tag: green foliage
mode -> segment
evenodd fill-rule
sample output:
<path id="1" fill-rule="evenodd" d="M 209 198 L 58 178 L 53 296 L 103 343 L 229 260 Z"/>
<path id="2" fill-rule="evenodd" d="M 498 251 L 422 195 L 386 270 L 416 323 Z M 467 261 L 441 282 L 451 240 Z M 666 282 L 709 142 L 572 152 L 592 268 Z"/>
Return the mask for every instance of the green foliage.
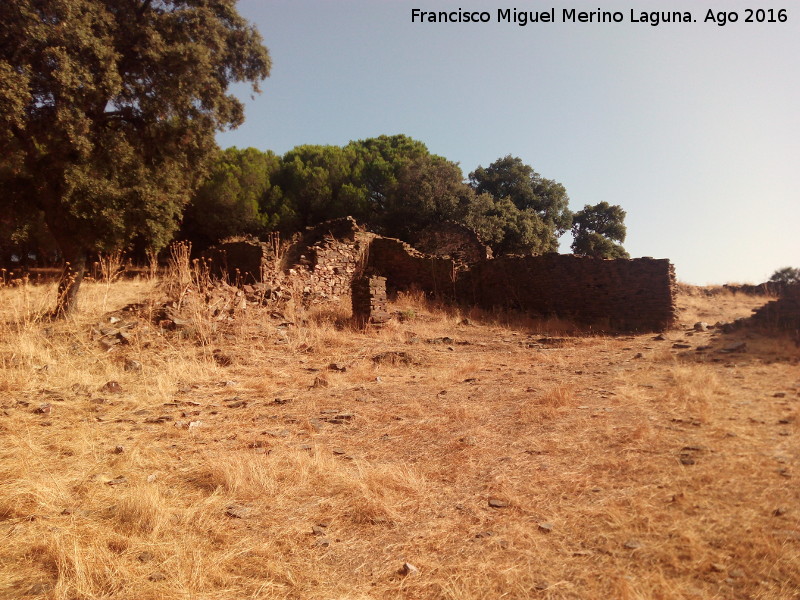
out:
<path id="1" fill-rule="evenodd" d="M 585 204 L 584 209 L 574 214 L 572 227 L 573 237 L 572 250 L 576 254 L 601 258 L 629 258 L 629 255 L 620 244 L 625 241 L 626 233 L 626 228 L 624 224 L 625 212 L 620 206 L 602 202 L 593 206 Z"/>
<path id="2" fill-rule="evenodd" d="M 350 215 L 372 229 L 387 235 L 408 239 L 412 233 L 430 223 L 456 218 L 461 205 L 469 201 L 470 190 L 462 183 L 463 175 L 457 165 L 441 157 L 430 154 L 425 145 L 404 135 L 394 135 L 350 142 L 346 147 L 300 145 L 284 155 L 280 175 L 276 178 L 283 192 L 283 216 L 278 228 L 291 231 L 329 219 Z"/>
<path id="3" fill-rule="evenodd" d="M 488 193 L 476 194 L 466 210 L 463 222 L 477 233 L 492 249 L 495 255 L 508 254 L 537 254 L 550 251 L 550 239 L 551 231 L 534 211 L 530 209 L 520 210 L 509 197 L 497 198 Z"/>
<path id="4" fill-rule="evenodd" d="M 775 271 L 769 279 L 769 282 L 789 284 L 796 284 L 800 283 L 800 268 L 785 267 Z"/>
<path id="5" fill-rule="evenodd" d="M 205 233 L 206 240 L 234 233 L 254 232 L 265 225 L 289 234 L 326 220 L 350 215 L 375 232 L 411 241 L 419 231 L 432 224 L 451 220 L 470 226 L 490 245 L 495 253 L 536 254 L 557 250 L 557 238 L 570 226 L 572 214 L 567 207 L 568 198 L 563 185 L 543 178 L 517 158 L 506 157 L 495 162 L 487 169 L 480 168 L 470 175 L 472 186 L 465 183 L 463 173 L 457 164 L 431 153 L 423 143 L 404 135 L 384 136 L 351 142 L 345 147 L 313 145 L 297 146 L 278 160 L 268 152 L 262 159 L 269 162 L 268 175 L 247 178 L 248 170 L 235 161 L 242 161 L 241 151 L 226 153 L 210 179 L 197 194 L 187 214 L 187 221 L 196 222 L 192 231 Z M 261 164 L 256 150 L 248 149 L 247 161 Z M 224 218 L 215 214 L 223 209 L 228 213 Z"/>
<path id="6" fill-rule="evenodd" d="M 117 249 L 136 237 L 155 249 L 168 242 L 176 229 L 184 206 L 205 172 L 207 162 L 215 149 L 214 132 L 239 125 L 243 120 L 243 105 L 227 91 L 231 81 L 251 81 L 254 85 L 269 74 L 270 60 L 259 35 L 236 11 L 232 0 L 4 0 L 0 5 L 0 154 L 7 163 L 1 182 L 7 191 L 0 202 L 13 205 L 23 198 L 43 213 L 46 223 L 65 255 L 73 261 L 79 284 L 87 251 Z M 61 310 L 72 309 L 77 285 L 62 285 Z"/>
<path id="7" fill-rule="evenodd" d="M 262 234 L 276 227 L 282 217 L 279 213 L 269 211 L 270 207 L 281 205 L 282 190 L 271 183 L 280 170 L 281 159 L 271 152 L 262 152 L 253 148 L 241 150 L 234 147 L 220 152 L 212 167 L 208 179 L 198 188 L 184 214 L 182 234 L 194 240 L 203 240 L 207 243 L 214 243 L 225 237 L 242 234 Z"/>
<path id="8" fill-rule="evenodd" d="M 486 168 L 480 166 L 469 175 L 470 183 L 477 194 L 487 193 L 497 200 L 508 198 L 521 213 L 513 216 L 513 221 L 520 223 L 520 249 L 528 253 L 556 252 L 558 248 L 558 238 L 569 229 L 572 221 L 572 214 L 568 207 L 569 199 L 564 186 L 557 182 L 541 177 L 531 166 L 524 163 L 520 158 L 508 155 L 495 161 Z M 530 233 L 523 234 L 523 230 Z"/>
<path id="9" fill-rule="evenodd" d="M 359 180 L 356 170 L 358 159 L 355 149 L 349 147 L 303 145 L 295 148 L 284 155 L 281 172 L 278 179 L 286 199 L 280 228 L 284 230 L 297 230 L 333 218 L 351 216 L 362 221 L 368 213 L 367 191 Z"/>

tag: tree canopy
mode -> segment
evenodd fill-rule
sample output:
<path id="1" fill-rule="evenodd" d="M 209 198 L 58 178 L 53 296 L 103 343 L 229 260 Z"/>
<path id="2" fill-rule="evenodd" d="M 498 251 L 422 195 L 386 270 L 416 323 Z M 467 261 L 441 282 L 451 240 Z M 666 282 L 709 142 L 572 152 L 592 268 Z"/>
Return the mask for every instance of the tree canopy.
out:
<path id="1" fill-rule="evenodd" d="M 775 283 L 780 283 L 789 285 L 794 284 L 800 284 L 800 268 L 784 267 L 776 270 L 770 277 L 769 281 Z"/>
<path id="2" fill-rule="evenodd" d="M 619 205 L 611 205 L 606 202 L 602 202 L 595 205 L 585 205 L 584 209 L 575 213 L 573 219 L 573 238 L 572 249 L 574 253 L 597 258 L 629 258 L 629 254 L 625 250 L 621 244 L 626 239 L 626 227 L 623 223 L 626 213 Z"/>
<path id="3" fill-rule="evenodd" d="M 270 59 L 258 32 L 237 13 L 234 0 L 4 0 L 0 5 L 0 154 L 6 160 L 0 175 L 6 193 L 0 200 L 6 208 L 39 211 L 70 265 L 59 287 L 58 312 L 68 313 L 74 306 L 88 251 L 119 248 L 137 237 L 155 249 L 169 241 L 177 228 L 184 205 L 205 174 L 208 159 L 215 152 L 214 132 L 239 125 L 243 120 L 243 106 L 228 90 L 230 82 L 250 81 L 257 92 L 257 83 L 269 75 Z"/>
<path id="4" fill-rule="evenodd" d="M 557 251 L 559 238 L 573 222 L 566 191 L 562 184 L 542 177 L 520 159 L 508 156 L 472 173 L 468 184 L 458 164 L 431 153 L 423 143 L 405 135 L 382 136 L 354 141 L 344 146 L 303 145 L 294 148 L 279 159 L 269 153 L 271 164 L 268 194 L 255 185 L 248 194 L 254 198 L 261 193 L 258 216 L 251 211 L 256 201 L 248 200 L 249 224 L 264 223 L 262 233 L 269 227 L 289 234 L 325 220 L 350 215 L 375 232 L 413 242 L 418 232 L 432 224 L 453 220 L 472 228 L 496 254 L 536 254 Z M 237 184 L 229 180 L 240 172 L 229 165 L 230 155 L 222 153 L 210 182 L 201 188 L 187 211 L 187 223 L 208 214 L 206 227 L 183 228 L 186 232 L 218 230 L 216 212 L 231 212 L 231 225 L 238 220 L 244 233 L 244 225 L 229 199 L 231 190 L 243 191 L 250 186 L 242 180 Z M 220 171 L 226 173 L 223 186 L 219 178 Z"/>
<path id="5" fill-rule="evenodd" d="M 470 183 L 477 194 L 488 193 L 497 201 L 507 198 L 522 214 L 514 215 L 514 220 L 525 224 L 524 228 L 538 233 L 533 234 L 536 239 L 523 242 L 521 246 L 528 246 L 528 251 L 537 253 L 558 251 L 558 238 L 569 229 L 572 222 L 572 214 L 568 207 L 569 198 L 563 185 L 553 180 L 545 179 L 518 157 L 508 155 L 495 161 L 485 168 L 480 166 L 469 174 Z"/>
<path id="6" fill-rule="evenodd" d="M 253 148 L 241 149 L 233 147 L 220 152 L 212 165 L 207 179 L 196 191 L 184 214 L 180 235 L 200 241 L 202 245 L 208 245 L 226 237 L 245 234 L 257 235 L 275 228 L 285 215 L 270 209 L 275 205 L 280 212 L 282 189 L 274 183 L 281 166 L 280 158 L 270 151 L 262 152 Z"/>

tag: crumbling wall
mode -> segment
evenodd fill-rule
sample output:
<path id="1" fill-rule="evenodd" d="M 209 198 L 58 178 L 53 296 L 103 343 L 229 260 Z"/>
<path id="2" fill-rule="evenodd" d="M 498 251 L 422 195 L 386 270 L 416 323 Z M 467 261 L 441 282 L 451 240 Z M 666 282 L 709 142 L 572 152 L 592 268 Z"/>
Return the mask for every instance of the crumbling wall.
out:
<path id="1" fill-rule="evenodd" d="M 249 284 L 261 281 L 267 269 L 275 260 L 275 253 L 270 244 L 256 240 L 241 240 L 239 241 L 225 242 L 211 248 L 202 253 L 202 259 L 206 261 L 209 266 L 211 274 L 216 277 L 233 284 Z"/>
<path id="2" fill-rule="evenodd" d="M 491 309 L 516 309 L 544 317 L 557 316 L 598 330 L 657 331 L 669 328 L 676 320 L 674 269 L 669 261 L 648 258 L 607 260 L 555 254 L 541 256 L 485 258 L 468 266 L 452 258 L 426 255 L 400 240 L 381 237 L 364 230 L 350 217 L 327 222 L 308 229 L 294 238 L 279 262 L 271 244 L 239 242 L 218 247 L 225 254 L 216 259 L 225 264 L 229 280 L 247 283 L 250 277 L 257 282 L 261 273 L 277 273 L 294 292 L 295 299 L 307 305 L 316 301 L 346 299 L 361 301 L 353 298 L 354 282 L 361 276 L 385 277 L 388 293 L 417 289 L 440 300 Z"/>
<path id="3" fill-rule="evenodd" d="M 451 300 L 455 299 L 455 284 L 458 272 L 457 263 L 451 259 L 427 256 L 400 240 L 389 238 L 375 237 L 370 244 L 367 266 L 370 273 L 386 277 L 388 292 L 393 293 L 398 291 L 419 290 L 433 297 Z"/>
<path id="4" fill-rule="evenodd" d="M 390 318 L 390 314 L 387 309 L 386 278 L 377 276 L 357 276 L 352 282 L 352 315 L 357 325 L 362 328 L 368 324 L 381 324 L 387 322 Z"/>
<path id="5" fill-rule="evenodd" d="M 800 336 L 800 284 L 784 286 L 781 298 L 770 302 L 755 310 L 751 320 L 759 325 L 772 329 L 788 331 Z"/>
<path id="6" fill-rule="evenodd" d="M 734 284 L 724 284 L 723 288 L 735 294 L 740 293 L 747 295 L 758 296 L 781 296 L 787 288 L 786 284 L 782 282 L 765 282 L 757 285 L 745 284 L 740 285 Z"/>
<path id="7" fill-rule="evenodd" d="M 556 316 L 603 330 L 664 330 L 676 321 L 674 269 L 669 261 L 648 258 L 607 260 L 569 255 L 548 254 L 541 256 L 517 257 L 503 257 L 477 264 L 459 278 L 458 295 L 460 302 L 489 309 L 501 308 L 516 309 L 545 317 Z"/>
<path id="8" fill-rule="evenodd" d="M 484 244 L 478 235 L 471 229 L 461 224 L 451 221 L 430 225 L 420 231 L 415 237 L 412 244 L 416 249 L 426 254 L 433 256 L 451 258 L 462 267 L 492 258 L 492 250 L 488 245 Z"/>
<path id="9" fill-rule="evenodd" d="M 287 251 L 282 263 L 283 269 L 303 292 L 303 299 L 306 304 L 323 300 L 336 300 L 350 297 L 353 280 L 363 273 L 366 254 L 375 235 L 360 228 L 351 216 L 326 222 L 308 229 L 294 239 Z"/>

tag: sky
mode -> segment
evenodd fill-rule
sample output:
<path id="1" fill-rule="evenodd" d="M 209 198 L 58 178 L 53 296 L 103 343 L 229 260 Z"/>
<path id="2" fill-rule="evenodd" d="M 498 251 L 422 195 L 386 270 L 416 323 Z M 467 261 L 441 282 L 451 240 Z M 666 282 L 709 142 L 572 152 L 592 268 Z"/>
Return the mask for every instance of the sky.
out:
<path id="1" fill-rule="evenodd" d="M 403 133 L 425 143 L 429 150 L 459 164 L 464 174 L 509 154 L 522 159 L 544 177 L 564 184 L 573 210 L 604 201 L 625 208 L 628 235 L 624 245 L 632 257 L 670 258 L 680 281 L 698 285 L 765 281 L 776 269 L 800 263 L 800 4 L 775 4 L 775 11 L 786 6 L 786 22 L 746 22 L 746 9 L 769 4 L 728 0 L 707 5 L 691 1 L 576 2 L 455 0 L 239 0 L 238 10 L 260 30 L 273 62 L 271 74 L 256 95 L 244 84 L 233 90 L 246 104 L 246 121 L 239 129 L 218 134 L 219 146 L 253 147 L 282 154 L 301 144 L 347 145 L 348 141 Z M 489 23 L 411 22 L 414 8 L 424 11 L 487 11 Z M 519 24 L 498 21 L 498 10 L 554 11 L 555 22 Z M 564 22 L 562 10 L 621 12 L 622 23 Z M 693 22 L 649 24 L 640 17 L 640 12 L 690 11 Z M 708 9 L 737 13 L 739 21 L 706 20 Z M 569 252 L 569 233 L 562 238 L 561 252 Z"/>

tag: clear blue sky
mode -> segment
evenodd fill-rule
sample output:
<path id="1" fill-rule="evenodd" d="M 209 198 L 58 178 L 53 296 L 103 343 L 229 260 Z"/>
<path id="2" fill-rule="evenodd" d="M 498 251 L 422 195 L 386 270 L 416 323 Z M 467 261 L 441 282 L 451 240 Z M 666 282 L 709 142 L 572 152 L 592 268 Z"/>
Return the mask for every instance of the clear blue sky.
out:
<path id="1" fill-rule="evenodd" d="M 254 147 L 282 154 L 300 144 L 344 144 L 352 140 L 401 132 L 425 143 L 431 151 L 459 163 L 465 174 L 510 153 L 567 187 L 573 211 L 605 200 L 627 210 L 628 237 L 625 246 L 632 255 L 672 259 L 680 280 L 696 284 L 764 281 L 776 268 L 800 264 L 800 3 L 774 4 L 788 11 L 786 23 L 744 23 L 746 7 L 768 6 L 760 2 L 720 1 L 715 9 L 739 12 L 739 21 L 722 27 L 702 20 L 713 3 L 646 1 L 551 4 L 534 0 L 507 4 L 499 1 L 239 0 L 239 11 L 260 29 L 273 61 L 272 74 L 254 99 L 246 86 L 236 91 L 248 104 L 244 126 L 217 136 L 221 146 Z M 490 23 L 411 23 L 411 9 L 489 11 Z M 623 23 L 563 23 L 561 9 L 622 11 Z M 653 25 L 631 22 L 633 12 L 690 10 L 697 22 Z M 556 23 L 497 23 L 497 9 L 548 11 L 555 7 Z"/>

